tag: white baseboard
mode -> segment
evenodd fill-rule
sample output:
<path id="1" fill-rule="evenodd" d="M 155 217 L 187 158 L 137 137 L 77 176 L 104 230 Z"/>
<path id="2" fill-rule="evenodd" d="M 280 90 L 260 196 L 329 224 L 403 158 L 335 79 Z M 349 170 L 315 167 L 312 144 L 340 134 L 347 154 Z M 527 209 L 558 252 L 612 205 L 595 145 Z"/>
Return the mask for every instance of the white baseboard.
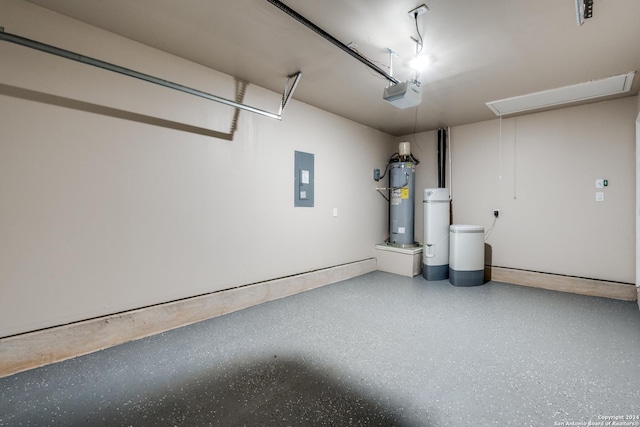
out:
<path id="1" fill-rule="evenodd" d="M 491 266 L 485 266 L 485 275 L 495 281 L 540 288 L 565 292 L 630 301 L 637 301 L 640 293 L 634 285 L 630 284 L 597 280 L 522 270 Z"/>
<path id="2" fill-rule="evenodd" d="M 127 342 L 149 336 L 263 303 L 361 275 L 376 270 L 376 260 L 373 258 L 288 277 L 245 286 L 126 312 L 0 339 L 0 378 L 9 375 L 93 352 Z"/>

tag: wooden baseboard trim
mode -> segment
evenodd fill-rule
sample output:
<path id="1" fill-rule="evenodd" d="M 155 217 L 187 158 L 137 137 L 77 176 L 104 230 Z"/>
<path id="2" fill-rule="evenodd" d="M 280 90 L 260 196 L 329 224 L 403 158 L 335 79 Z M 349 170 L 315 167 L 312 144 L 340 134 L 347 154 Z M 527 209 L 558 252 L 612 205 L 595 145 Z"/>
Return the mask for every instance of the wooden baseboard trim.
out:
<path id="1" fill-rule="evenodd" d="M 142 338 L 260 304 L 368 273 L 376 270 L 376 259 L 372 258 L 365 260 L 288 277 L 254 284 L 154 306 L 38 331 L 0 339 L 0 378 L 31 369 L 93 352 L 134 340 Z"/>
<path id="2" fill-rule="evenodd" d="M 637 301 L 639 295 L 637 289 L 634 285 L 624 283 L 604 281 L 545 273 L 491 266 L 486 266 L 485 273 L 491 280 L 519 285 L 534 287 L 558 291 L 630 301 Z"/>

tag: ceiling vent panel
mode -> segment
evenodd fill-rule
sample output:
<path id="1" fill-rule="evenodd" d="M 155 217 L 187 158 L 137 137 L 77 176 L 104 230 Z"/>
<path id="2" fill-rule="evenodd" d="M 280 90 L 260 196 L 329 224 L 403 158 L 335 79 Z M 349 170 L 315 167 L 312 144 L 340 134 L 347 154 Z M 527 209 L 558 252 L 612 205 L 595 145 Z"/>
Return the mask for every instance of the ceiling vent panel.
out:
<path id="1" fill-rule="evenodd" d="M 612 95 L 618 94 L 630 91 L 634 77 L 635 71 L 630 73 L 563 87 L 485 103 L 497 116 L 501 116 L 518 113 L 526 111 L 542 109 Z"/>

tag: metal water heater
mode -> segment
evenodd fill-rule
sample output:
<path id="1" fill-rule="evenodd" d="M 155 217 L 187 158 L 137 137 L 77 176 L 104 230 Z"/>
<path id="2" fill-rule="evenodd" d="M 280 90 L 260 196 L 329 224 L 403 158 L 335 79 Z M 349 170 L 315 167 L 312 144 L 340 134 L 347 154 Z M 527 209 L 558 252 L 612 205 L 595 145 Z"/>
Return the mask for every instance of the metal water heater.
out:
<path id="1" fill-rule="evenodd" d="M 390 180 L 390 201 L 389 216 L 390 234 L 389 243 L 394 246 L 401 247 L 411 247 L 416 246 L 414 239 L 414 192 L 415 170 L 416 163 L 411 155 L 409 142 L 401 142 L 399 146 L 398 158 L 396 162 L 391 162 L 389 166 Z"/>
<path id="2" fill-rule="evenodd" d="M 391 156 L 382 175 L 379 169 L 374 169 L 374 180 L 379 181 L 389 172 L 389 188 L 377 188 L 378 191 L 389 190 L 389 197 L 384 196 L 389 202 L 389 238 L 385 244 L 401 248 L 412 248 L 418 246 L 414 239 L 414 194 L 415 168 L 419 161 L 411 154 L 409 142 L 400 142 L 399 151 Z"/>
<path id="3" fill-rule="evenodd" d="M 412 162 L 399 162 L 391 165 L 390 170 L 390 211 L 389 215 L 390 223 L 390 243 L 395 246 L 402 247 L 414 246 L 414 186 L 415 164 Z"/>

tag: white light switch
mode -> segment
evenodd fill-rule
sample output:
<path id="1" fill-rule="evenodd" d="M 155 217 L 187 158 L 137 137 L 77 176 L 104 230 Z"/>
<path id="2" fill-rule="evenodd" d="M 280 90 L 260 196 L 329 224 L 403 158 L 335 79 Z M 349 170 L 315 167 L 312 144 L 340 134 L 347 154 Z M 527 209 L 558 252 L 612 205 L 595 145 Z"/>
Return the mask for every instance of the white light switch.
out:
<path id="1" fill-rule="evenodd" d="M 604 188 L 604 179 L 596 179 L 595 184 L 595 188 Z"/>
<path id="2" fill-rule="evenodd" d="M 333 208 L 333 217 L 337 217 L 338 215 L 338 208 Z"/>
<path id="3" fill-rule="evenodd" d="M 604 200 L 604 192 L 596 192 L 595 195 L 595 201 L 599 202 L 603 202 Z"/>

